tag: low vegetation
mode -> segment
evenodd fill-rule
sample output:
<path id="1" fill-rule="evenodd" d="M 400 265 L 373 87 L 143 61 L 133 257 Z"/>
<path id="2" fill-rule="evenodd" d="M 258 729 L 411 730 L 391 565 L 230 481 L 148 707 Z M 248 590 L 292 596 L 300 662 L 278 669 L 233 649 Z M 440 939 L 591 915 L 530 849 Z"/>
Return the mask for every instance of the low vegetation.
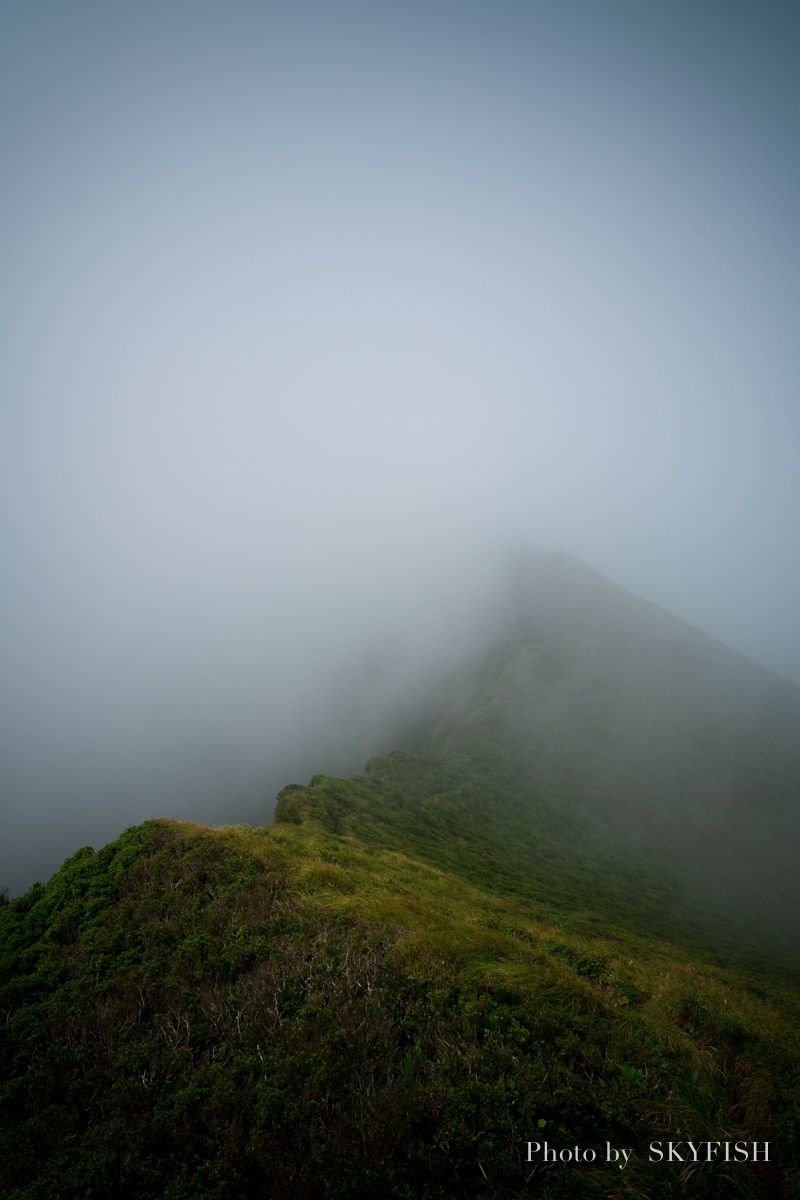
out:
<path id="1" fill-rule="evenodd" d="M 372 760 L 364 775 L 284 788 L 271 826 L 209 828 L 163 820 L 130 829 L 102 851 L 79 850 L 48 883 L 1 907 L 0 1194 L 5 1200 L 264 1200 L 563 1197 L 799 1198 L 800 1194 L 800 994 L 796 962 L 785 939 L 759 939 L 757 923 L 712 880 L 708 902 L 699 902 L 694 871 L 682 872 L 678 838 L 639 848 L 587 811 L 588 774 L 603 737 L 590 734 L 602 707 L 577 701 L 557 642 L 535 657 L 523 639 L 463 681 L 448 720 L 423 722 L 405 748 Z M 556 763 L 539 723 L 520 729 L 521 694 L 540 688 L 543 660 L 550 687 L 566 696 L 558 726 L 570 751 Z M 769 1161 L 693 1161 L 686 1142 L 769 1145 Z M 623 758 L 606 756 L 590 787 L 608 801 Z M 545 1144 L 595 1161 L 548 1163 L 528 1146 Z M 681 1159 L 653 1161 L 650 1144 L 684 1143 Z M 777 781 L 763 785 L 773 799 L 783 794 L 790 768 L 778 762 Z M 713 791 L 714 762 L 696 755 L 695 768 Z M 625 1169 L 606 1161 L 608 1147 L 631 1152 Z M 740 743 L 757 764 L 760 742 Z M 741 846 L 719 868 L 726 879 Z"/>

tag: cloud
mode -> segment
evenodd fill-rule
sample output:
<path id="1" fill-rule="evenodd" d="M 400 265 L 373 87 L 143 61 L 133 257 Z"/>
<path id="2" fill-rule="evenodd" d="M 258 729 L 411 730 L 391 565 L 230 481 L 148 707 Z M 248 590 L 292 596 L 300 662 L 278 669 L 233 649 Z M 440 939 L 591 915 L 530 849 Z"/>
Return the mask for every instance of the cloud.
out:
<path id="1" fill-rule="evenodd" d="M 575 3 L 551 13 L 517 6 L 299 6 L 283 11 L 240 3 L 226 10 L 180 5 L 77 13 L 5 5 L 0 40 L 5 177 L 0 320 L 7 336 L 0 371 L 0 553 L 2 557 L 3 757 L 18 846 L 38 837 L 25 814 L 56 824 L 62 812 L 104 814 L 103 837 L 150 809 L 229 789 L 253 797 L 267 764 L 301 761 L 298 712 L 329 676 L 401 627 L 427 645 L 468 593 L 480 605 L 502 547 L 532 541 L 558 545 L 793 678 L 800 678 L 800 574 L 791 550 L 798 493 L 795 329 L 797 172 L 790 146 L 798 22 L 777 4 L 757 24 L 745 11 L 652 13 Z"/>

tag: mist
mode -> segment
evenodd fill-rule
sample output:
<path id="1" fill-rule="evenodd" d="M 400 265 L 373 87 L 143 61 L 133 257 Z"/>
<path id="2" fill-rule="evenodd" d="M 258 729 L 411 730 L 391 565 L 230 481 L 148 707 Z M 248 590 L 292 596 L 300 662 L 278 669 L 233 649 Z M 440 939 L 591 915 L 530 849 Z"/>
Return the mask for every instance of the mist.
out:
<path id="1" fill-rule="evenodd" d="M 415 695 L 479 635 L 505 584 L 506 561 L 518 546 L 547 545 L 566 551 L 787 678 L 800 682 L 799 407 L 797 402 L 799 15 L 791 4 L 678 3 L 658 9 L 625 2 L 366 4 L 22 4 L 0 7 L 0 340 L 0 786 L 3 802 L 0 878 L 16 894 L 85 842 L 98 845 L 148 815 L 216 822 L 268 821 L 278 788 L 318 771 L 353 772 L 378 749 Z"/>

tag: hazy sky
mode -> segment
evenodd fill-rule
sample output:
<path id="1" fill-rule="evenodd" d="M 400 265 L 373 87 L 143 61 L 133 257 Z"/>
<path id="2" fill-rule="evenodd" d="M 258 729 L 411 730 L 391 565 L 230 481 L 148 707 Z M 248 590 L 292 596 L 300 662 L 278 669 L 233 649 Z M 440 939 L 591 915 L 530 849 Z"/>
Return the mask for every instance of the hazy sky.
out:
<path id="1" fill-rule="evenodd" d="M 303 738 L 348 676 L 359 708 L 358 687 L 415 658 L 403 628 L 437 646 L 443 612 L 490 583 L 490 560 L 523 541 L 558 546 L 790 678 L 800 682 L 800 404 L 798 370 L 800 315 L 800 8 L 791 0 L 591 0 L 326 3 L 0 0 L 0 784 L 6 816 L 0 880 L 20 889 L 86 840 L 98 844 L 149 813 L 223 820 L 240 816 L 235 797 L 267 795 L 275 771 L 303 758 Z M 350 710 L 335 701 L 334 744 Z M 51 838 L 50 860 L 30 848 Z"/>

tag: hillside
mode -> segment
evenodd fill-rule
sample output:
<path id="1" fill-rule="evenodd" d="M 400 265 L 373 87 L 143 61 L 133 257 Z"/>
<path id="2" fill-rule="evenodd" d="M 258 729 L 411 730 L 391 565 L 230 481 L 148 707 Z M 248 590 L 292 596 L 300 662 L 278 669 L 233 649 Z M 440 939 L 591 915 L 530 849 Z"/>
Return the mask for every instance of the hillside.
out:
<path id="1" fill-rule="evenodd" d="M 22 1200 L 57 1197 L 412 1197 L 791 1197 L 800 1195 L 800 995 L 796 952 L 798 888 L 794 870 L 800 761 L 800 706 L 798 689 L 566 558 L 522 566 L 493 641 L 419 703 L 400 748 L 369 761 L 363 775 L 284 787 L 271 826 L 208 828 L 163 820 L 131 829 L 102 851 L 80 850 L 50 881 L 2 908 L 2 1196 Z M 544 1163 L 542 1143 L 581 1151 L 584 1162 Z M 607 1147 L 630 1153 L 624 1169 L 607 1161 Z M 683 1142 L 670 1163 L 649 1149 Z"/>
<path id="2" fill-rule="evenodd" d="M 369 775 L 394 777 L 397 795 L 420 791 L 418 781 L 430 772 L 445 772 L 433 792 L 448 797 L 440 818 L 456 833 L 459 792 L 489 799 L 481 814 L 481 837 L 491 833 L 505 859 L 516 859 L 523 878 L 535 862 L 539 879 L 553 875 L 563 899 L 564 871 L 586 878 L 596 862 L 602 881 L 640 871 L 667 881 L 673 902 L 691 924 L 722 916 L 757 939 L 793 952 L 800 934 L 800 878 L 796 869 L 800 844 L 800 689 L 563 555 L 525 564 L 518 574 L 502 638 L 443 685 L 417 735 L 417 754 L 405 771 L 397 756 L 368 764 Z M 617 865 L 611 874 L 605 865 L 610 855 Z M 385 817 L 394 822 L 400 802 Z"/>

